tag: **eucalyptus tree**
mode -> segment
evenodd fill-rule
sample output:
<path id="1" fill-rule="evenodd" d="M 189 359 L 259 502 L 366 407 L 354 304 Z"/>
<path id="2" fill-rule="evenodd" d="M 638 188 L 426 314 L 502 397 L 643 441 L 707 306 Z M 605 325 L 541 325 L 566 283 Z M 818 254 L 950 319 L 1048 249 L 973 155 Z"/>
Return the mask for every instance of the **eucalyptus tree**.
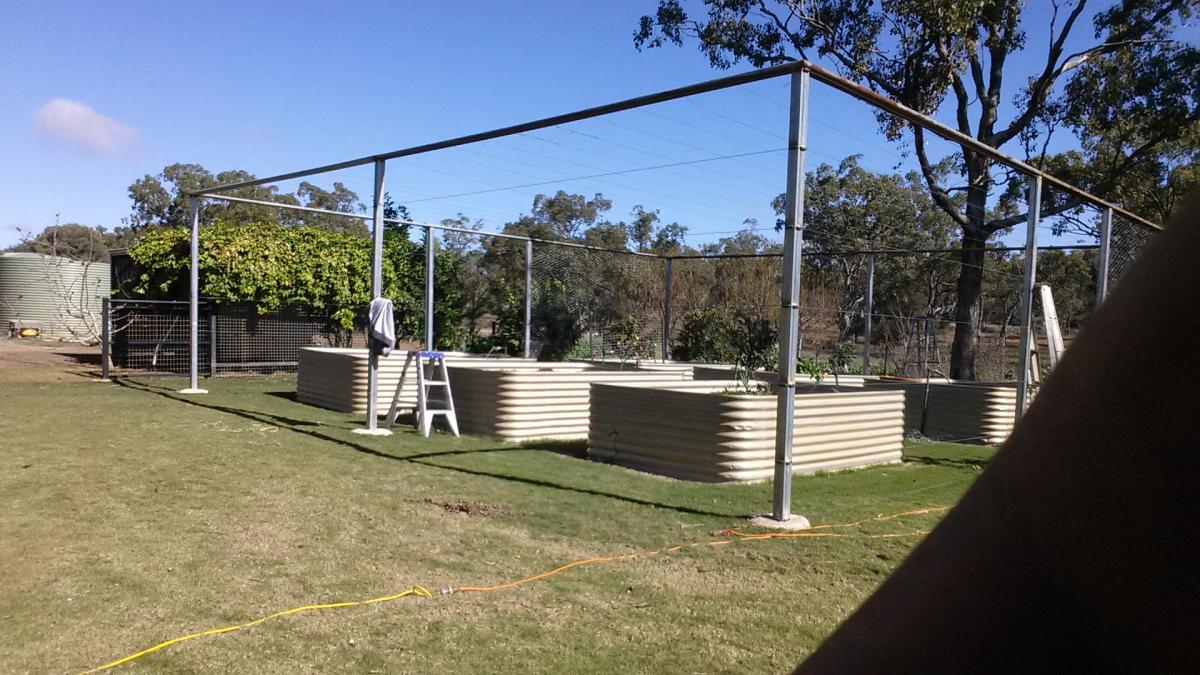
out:
<path id="1" fill-rule="evenodd" d="M 1200 51 L 1174 38 L 1181 28 L 1194 25 L 1198 0 L 1123 0 L 1094 12 L 1086 0 L 1048 0 L 1048 4 L 1006 0 L 706 0 L 703 15 L 692 16 L 679 0 L 659 0 L 655 13 L 642 17 L 633 40 L 639 49 L 694 41 L 712 66 L 725 69 L 744 59 L 757 68 L 803 58 L 830 64 L 843 75 L 927 115 L 948 109 L 957 130 L 994 149 L 1018 142 L 1029 161 L 1055 171 L 1102 196 L 1121 196 L 1120 181 L 1194 129 L 1200 114 Z M 889 138 L 904 142 L 916 156 L 930 198 L 960 228 L 962 249 L 956 292 L 956 330 L 951 353 L 951 377 L 974 379 L 985 252 L 988 238 L 1025 220 L 1022 178 L 999 168 L 990 158 L 964 143 L 953 157 L 956 181 L 939 171 L 922 129 L 881 112 L 878 121 Z M 1051 137 L 1061 130 L 1073 135 L 1081 147 L 1074 162 L 1048 153 Z M 1080 206 L 1070 195 L 1050 194 L 1043 202 L 1043 216 L 1067 212 Z M 1018 64 L 1028 63 L 1035 52 L 1035 66 L 1023 72 Z"/>

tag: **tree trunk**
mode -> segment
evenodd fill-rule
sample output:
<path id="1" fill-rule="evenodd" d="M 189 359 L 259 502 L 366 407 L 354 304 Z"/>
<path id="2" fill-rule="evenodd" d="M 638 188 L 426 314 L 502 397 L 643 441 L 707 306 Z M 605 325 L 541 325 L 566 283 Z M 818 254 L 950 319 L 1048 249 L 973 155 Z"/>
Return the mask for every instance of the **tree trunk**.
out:
<path id="1" fill-rule="evenodd" d="M 986 243 L 988 236 L 985 228 L 988 187 L 989 180 L 986 160 L 968 155 L 967 168 L 968 178 L 967 213 L 968 224 L 963 227 L 962 248 L 959 258 L 961 265 L 957 286 L 955 317 L 955 329 L 950 358 L 950 377 L 954 379 L 977 380 L 976 362 L 978 350 L 982 287 Z"/>
<path id="2" fill-rule="evenodd" d="M 958 278 L 955 317 L 956 325 L 951 351 L 951 368 L 950 377 L 954 379 L 975 380 L 981 310 L 981 298 L 986 238 L 975 233 L 964 232 L 962 251 L 959 258 L 962 265 Z"/>

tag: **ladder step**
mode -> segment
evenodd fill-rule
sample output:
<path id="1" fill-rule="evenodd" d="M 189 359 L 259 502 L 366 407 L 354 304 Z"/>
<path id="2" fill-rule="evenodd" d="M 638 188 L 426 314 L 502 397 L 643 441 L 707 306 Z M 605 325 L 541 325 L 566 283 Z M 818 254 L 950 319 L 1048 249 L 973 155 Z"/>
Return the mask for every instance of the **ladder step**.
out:
<path id="1" fill-rule="evenodd" d="M 446 409 L 428 409 L 424 411 L 426 415 L 443 414 L 452 414 L 453 411 Z"/>
<path id="2" fill-rule="evenodd" d="M 423 384 L 427 387 L 436 386 L 449 386 L 449 382 L 445 381 L 435 380 L 425 380 Z"/>

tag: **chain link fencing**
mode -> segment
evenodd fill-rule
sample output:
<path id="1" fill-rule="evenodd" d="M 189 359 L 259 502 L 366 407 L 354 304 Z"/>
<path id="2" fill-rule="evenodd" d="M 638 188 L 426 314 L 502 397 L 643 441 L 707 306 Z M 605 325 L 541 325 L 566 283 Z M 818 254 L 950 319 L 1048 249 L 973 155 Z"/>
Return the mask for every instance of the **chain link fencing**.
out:
<path id="1" fill-rule="evenodd" d="M 1107 290 L 1111 293 L 1117 285 L 1122 276 L 1129 270 L 1145 248 L 1156 234 L 1143 226 L 1134 223 L 1114 215 L 1112 221 L 1109 254 L 1109 261 Z"/>
<path id="2" fill-rule="evenodd" d="M 353 330 L 342 329 L 331 320 L 333 311 L 297 306 L 287 306 L 262 313 L 253 303 L 216 303 L 205 300 L 200 303 L 198 333 L 199 342 L 198 363 L 199 374 L 206 376 L 239 373 L 296 372 L 301 347 L 365 347 L 365 315 L 358 320 Z M 188 301 L 110 299 L 107 304 L 108 343 L 101 347 L 110 355 L 111 363 L 104 364 L 116 375 L 185 375 L 190 369 L 190 319 Z"/>
<path id="3" fill-rule="evenodd" d="M 533 246 L 531 334 L 533 355 L 543 359 L 576 358 L 594 360 L 632 361 L 663 358 L 663 322 L 666 261 L 655 257 L 534 242 Z"/>

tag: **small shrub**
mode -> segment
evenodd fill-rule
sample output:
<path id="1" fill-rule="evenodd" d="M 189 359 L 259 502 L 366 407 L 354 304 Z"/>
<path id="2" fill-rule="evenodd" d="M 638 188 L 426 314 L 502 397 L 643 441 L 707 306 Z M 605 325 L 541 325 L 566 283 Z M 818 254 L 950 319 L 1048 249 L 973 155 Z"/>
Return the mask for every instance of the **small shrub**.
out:
<path id="1" fill-rule="evenodd" d="M 560 280 L 548 280 L 539 286 L 532 309 L 533 331 L 541 346 L 538 356 L 538 361 L 563 361 L 584 332 L 576 320 L 567 301 L 567 288 Z"/>
<path id="2" fill-rule="evenodd" d="M 636 316 L 630 315 L 625 318 L 609 322 L 605 329 L 606 337 L 610 339 L 615 353 L 622 362 L 630 360 L 644 359 L 652 357 L 653 342 L 643 335 L 640 323 Z"/>
<path id="3" fill-rule="evenodd" d="M 734 361 L 737 357 L 732 338 L 733 327 L 724 315 L 712 309 L 698 309 L 683 314 L 683 326 L 671 349 L 671 357 L 677 360 L 701 363 L 729 363 Z"/>
<path id="4" fill-rule="evenodd" d="M 844 341 L 835 345 L 829 360 L 829 366 L 831 371 L 845 373 L 856 356 L 856 349 L 854 343 L 850 341 Z"/>
<path id="5" fill-rule="evenodd" d="M 822 381 L 827 371 L 828 363 L 811 357 L 801 357 L 797 359 L 797 372 L 807 375 L 812 378 L 818 383 Z"/>
<path id="6" fill-rule="evenodd" d="M 736 317 L 732 333 L 733 345 L 736 355 L 736 365 L 752 373 L 759 369 L 768 367 L 778 360 L 778 333 L 766 319 L 753 317 L 740 311 Z"/>

